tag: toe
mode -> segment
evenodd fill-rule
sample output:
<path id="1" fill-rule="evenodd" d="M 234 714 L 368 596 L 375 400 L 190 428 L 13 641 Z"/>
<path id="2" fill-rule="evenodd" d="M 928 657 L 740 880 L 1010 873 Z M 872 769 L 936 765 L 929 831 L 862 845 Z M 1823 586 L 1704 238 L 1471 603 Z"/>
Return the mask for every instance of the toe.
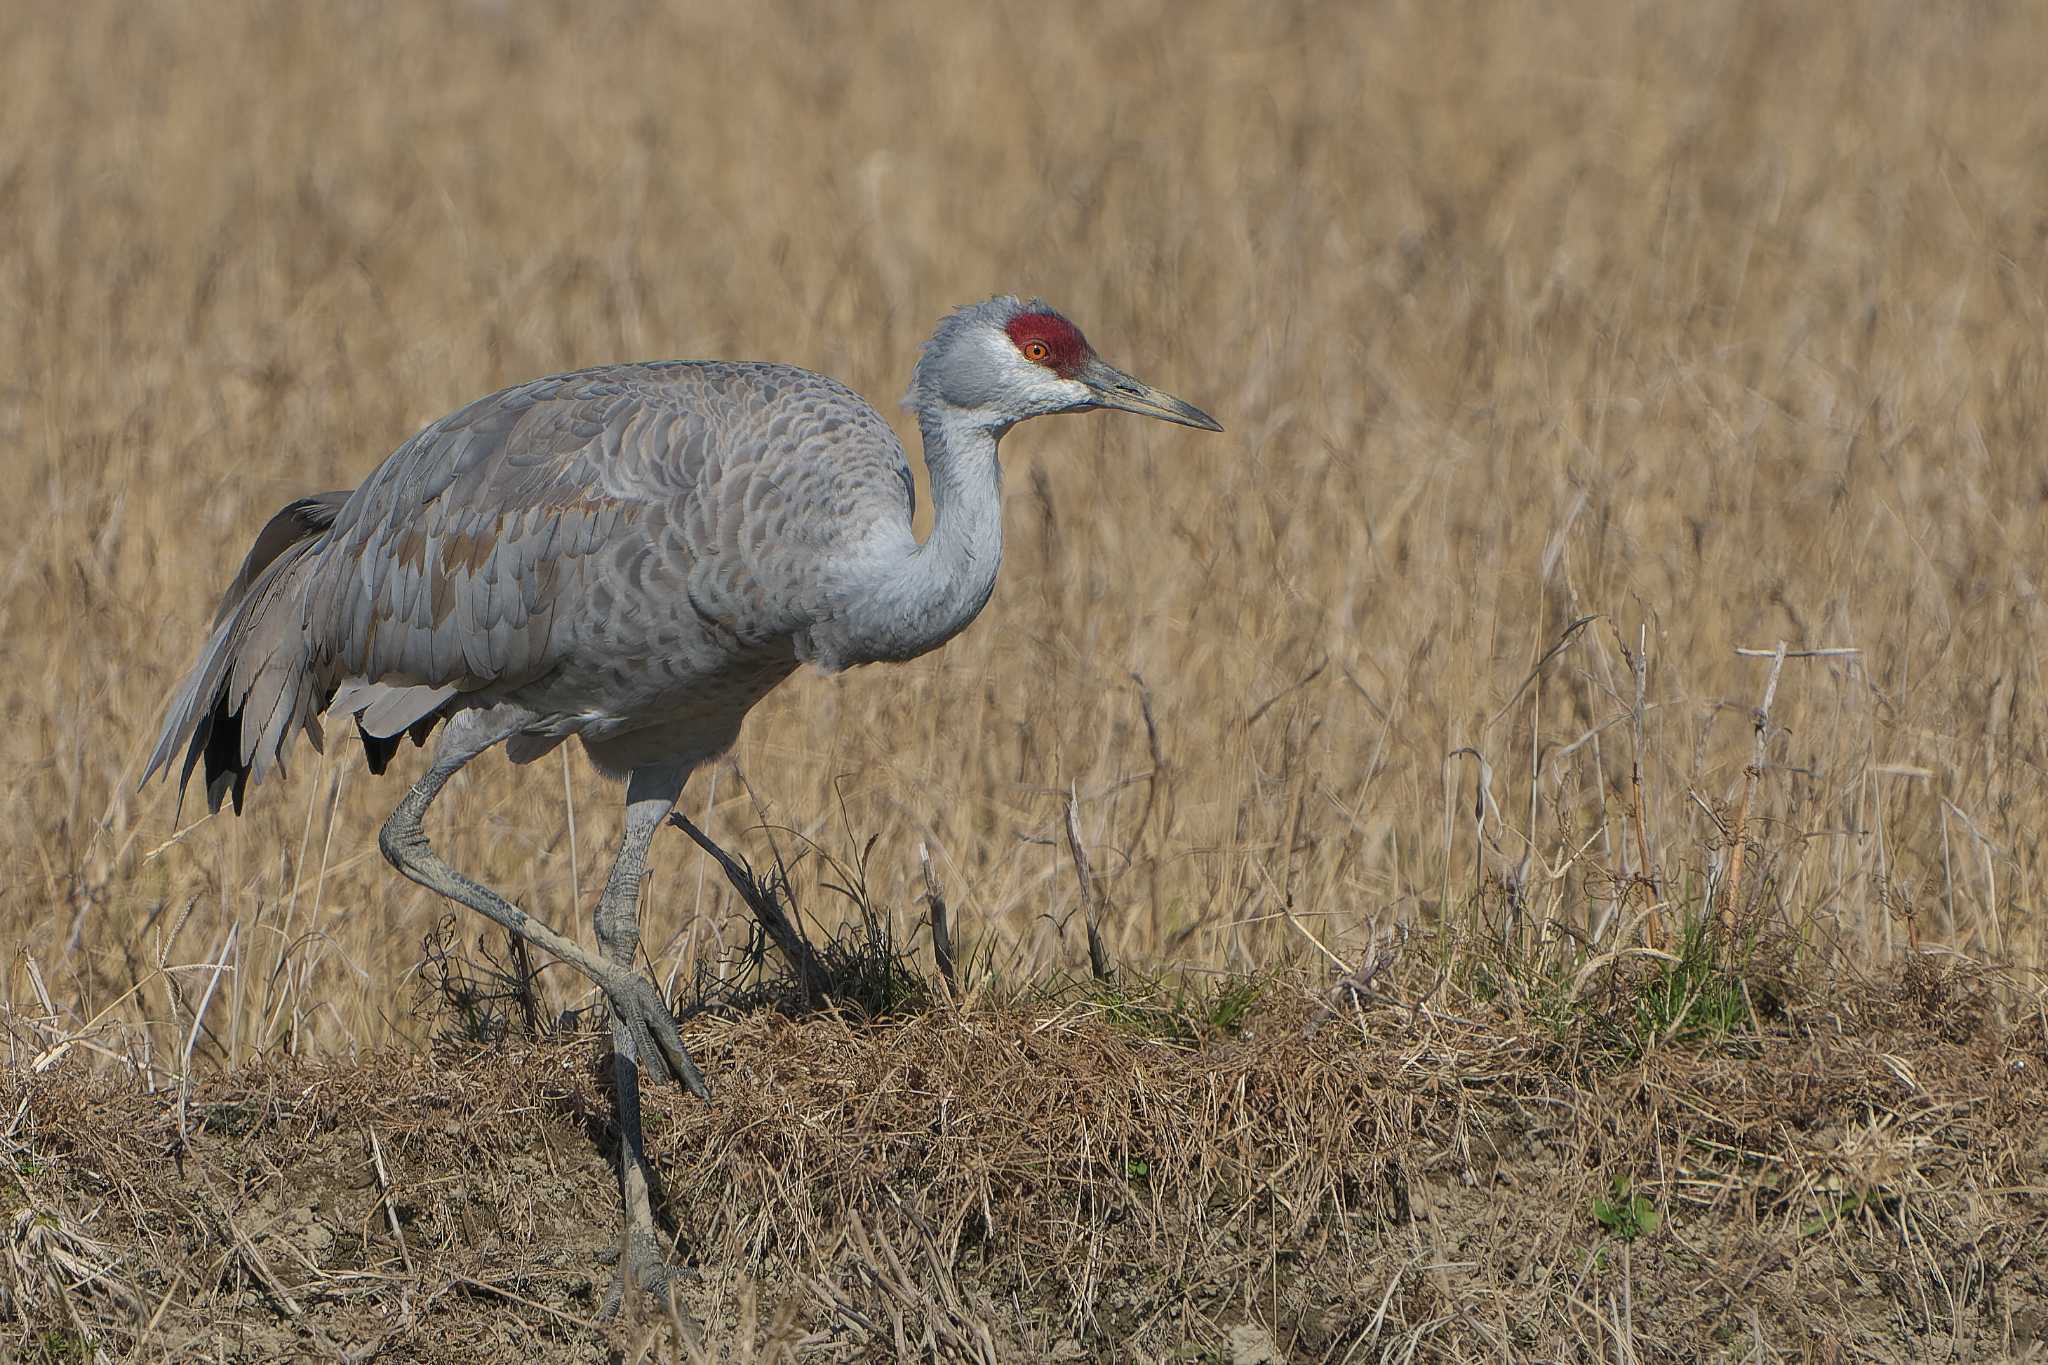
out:
<path id="1" fill-rule="evenodd" d="M 636 980 L 634 993 L 615 1001 L 615 1009 L 632 1033 L 637 1059 L 642 1066 L 658 1070 L 681 1085 L 696 1098 L 709 1100 L 709 1092 L 701 1073 L 688 1052 L 675 1019 L 653 984 L 642 980 Z"/>
<path id="2" fill-rule="evenodd" d="M 629 1293 L 646 1296 L 658 1312 L 672 1307 L 678 1312 L 684 1312 L 680 1291 L 684 1277 L 668 1264 L 656 1239 L 636 1235 L 623 1256 L 613 1247 L 601 1259 L 617 1266 L 599 1310 L 599 1320 L 609 1322 L 617 1318 Z"/>
<path id="3" fill-rule="evenodd" d="M 709 1100 L 708 1090 L 701 1073 L 690 1056 L 672 1019 L 665 1017 L 650 1023 L 653 1040 L 670 1075 L 692 1095 L 701 1100 Z"/>

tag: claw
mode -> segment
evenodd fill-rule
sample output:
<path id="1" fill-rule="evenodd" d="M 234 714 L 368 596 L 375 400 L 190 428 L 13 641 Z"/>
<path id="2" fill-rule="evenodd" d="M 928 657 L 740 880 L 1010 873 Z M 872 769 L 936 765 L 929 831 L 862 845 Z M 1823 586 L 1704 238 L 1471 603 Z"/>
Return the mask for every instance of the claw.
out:
<path id="1" fill-rule="evenodd" d="M 622 1256 L 620 1248 L 609 1248 L 600 1254 L 600 1261 L 617 1267 L 599 1310 L 599 1320 L 608 1322 L 617 1318 L 626 1296 L 628 1280 L 655 1299 L 664 1309 L 681 1307 L 678 1281 L 688 1275 L 669 1266 L 663 1257 L 659 1246 L 653 1240 L 636 1235 L 629 1235 L 630 1251 Z"/>
<path id="2" fill-rule="evenodd" d="M 682 1085 L 693 1097 L 706 1101 L 711 1097 L 701 1072 L 690 1056 L 671 1012 L 652 983 L 631 975 L 608 992 L 615 1012 L 632 1034 L 639 1065 L 653 1067 L 659 1058 L 659 1070 Z"/>
<path id="3" fill-rule="evenodd" d="M 672 1078 L 680 1082 L 689 1093 L 699 1100 L 709 1101 L 709 1091 L 700 1071 L 689 1054 L 672 1015 L 664 1008 L 650 1023 L 652 1039 Z"/>
<path id="4" fill-rule="evenodd" d="M 667 1262 L 657 1238 L 629 1231 L 624 1246 L 609 1246 L 598 1253 L 599 1263 L 617 1267 L 599 1308 L 599 1321 L 610 1322 L 617 1318 L 625 1300 L 628 1277 L 642 1291 L 652 1296 L 664 1311 L 674 1311 L 693 1332 L 700 1327 L 684 1305 L 682 1286 L 700 1281 L 699 1273 L 686 1266 L 673 1266 Z"/>

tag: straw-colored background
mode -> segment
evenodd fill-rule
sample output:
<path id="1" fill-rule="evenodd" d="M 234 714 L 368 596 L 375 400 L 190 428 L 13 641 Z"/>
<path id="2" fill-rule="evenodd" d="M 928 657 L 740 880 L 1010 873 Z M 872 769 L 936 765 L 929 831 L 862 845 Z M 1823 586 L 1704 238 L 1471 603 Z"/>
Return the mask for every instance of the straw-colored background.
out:
<path id="1" fill-rule="evenodd" d="M 131 792 L 163 701 L 256 527 L 295 494 L 353 484 L 419 424 L 506 382 L 601 361 L 686 355 L 784 359 L 831 372 L 895 413 L 917 344 L 945 308 L 998 291 L 1039 292 L 1074 316 L 1107 357 L 1217 413 L 1223 437 L 1105 415 L 1030 423 L 1007 441 L 1010 558 L 990 609 L 964 638 L 916 664 L 794 681 L 756 710 L 731 768 L 685 797 L 717 837 L 764 857 L 763 816 L 843 858 L 874 834 L 870 885 L 912 927 L 919 842 L 928 843 L 967 938 L 996 970 L 1030 975 L 1080 962 L 1075 883 L 1057 836 L 1070 787 L 1112 906 L 1108 944 L 1121 959 L 1240 969 L 1362 947 L 1374 930 L 1495 929 L 1517 883 L 1527 943 L 1572 930 L 1633 942 L 1645 897 L 1617 908 L 1614 879 L 1637 870 L 1628 781 L 1632 680 L 1617 643 L 1647 639 L 1646 836 L 1667 919 L 1698 911 L 1741 791 L 1766 664 L 1736 659 L 1736 646 L 1860 647 L 1861 658 L 1788 662 L 1752 818 L 1751 905 L 1847 969 L 1920 939 L 2032 971 L 2042 961 L 2043 583 L 2048 576 L 2048 107 L 2038 83 L 2048 8 L 1876 5 L 1043 4 L 1030 6 L 14 5 L 0 25 L 0 448 L 6 464 L 0 942 L 29 952 L 67 1020 L 169 1018 L 159 965 L 200 963 L 239 924 L 228 1050 L 380 1044 L 420 1033 L 409 983 L 440 907 L 382 865 L 374 834 L 404 778 L 372 781 L 339 745 L 176 841 L 168 791 Z M 436 812 L 443 847 L 546 919 L 585 931 L 618 800 L 577 756 L 524 769 L 480 762 Z M 679 834 L 658 843 L 647 946 L 663 974 L 737 941 L 745 921 Z M 1497 803 L 1475 860 L 1471 758 L 1485 755 Z M 1576 617 L 1600 613 L 1525 691 L 1516 690 Z M 811 912 L 837 915 L 810 862 L 797 878 Z M 26 958 L 14 956 L 8 1001 L 35 1004 Z"/>

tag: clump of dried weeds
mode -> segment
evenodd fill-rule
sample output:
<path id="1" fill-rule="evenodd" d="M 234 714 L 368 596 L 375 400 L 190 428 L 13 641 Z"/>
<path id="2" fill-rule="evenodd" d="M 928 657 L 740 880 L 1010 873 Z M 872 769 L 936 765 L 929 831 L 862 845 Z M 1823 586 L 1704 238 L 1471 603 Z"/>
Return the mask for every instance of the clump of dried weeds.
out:
<path id="1" fill-rule="evenodd" d="M 172 1100 L 80 1063 L 11 1077 L 4 1331 L 26 1359 L 237 1359 L 284 1356 L 582 1359 L 1221 1359 L 1256 1335 L 1285 1360 L 1575 1358 L 1907 1358 L 2023 1351 L 2048 1321 L 2048 1261 L 2034 1236 L 2048 1164 L 2048 1047 L 2038 1014 L 2014 1026 L 1929 1006 L 1975 987 L 1928 964 L 1849 992 L 1786 999 L 1771 1020 L 1710 1039 L 1622 1047 L 1599 1009 L 1568 1029 L 1473 1001 L 1393 1004 L 1270 977 L 1217 1018 L 1227 990 L 1146 984 L 929 1006 L 877 1022 L 839 1013 L 705 1012 L 689 1031 L 717 1091 L 711 1104 L 650 1096 L 650 1140 L 678 1258 L 696 1269 L 687 1324 L 601 1330 L 591 1320 L 598 1255 L 616 1236 L 602 1069 L 591 1039 L 442 1045 L 436 1055 L 247 1065 L 195 1092 L 183 1139 Z"/>

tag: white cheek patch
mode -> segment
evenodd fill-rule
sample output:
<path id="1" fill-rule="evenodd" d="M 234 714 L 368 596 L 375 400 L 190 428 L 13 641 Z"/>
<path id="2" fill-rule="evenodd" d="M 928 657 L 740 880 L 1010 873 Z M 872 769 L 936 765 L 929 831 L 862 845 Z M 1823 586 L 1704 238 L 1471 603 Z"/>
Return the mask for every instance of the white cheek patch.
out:
<path id="1" fill-rule="evenodd" d="M 1006 406 L 1018 411 L 1046 414 L 1070 411 L 1093 403 L 1094 395 L 1088 386 L 1076 380 L 1062 378 L 1048 365 L 1027 359 L 1005 333 L 995 333 L 992 339 L 1004 356 L 1000 369 L 1008 399 Z"/>

